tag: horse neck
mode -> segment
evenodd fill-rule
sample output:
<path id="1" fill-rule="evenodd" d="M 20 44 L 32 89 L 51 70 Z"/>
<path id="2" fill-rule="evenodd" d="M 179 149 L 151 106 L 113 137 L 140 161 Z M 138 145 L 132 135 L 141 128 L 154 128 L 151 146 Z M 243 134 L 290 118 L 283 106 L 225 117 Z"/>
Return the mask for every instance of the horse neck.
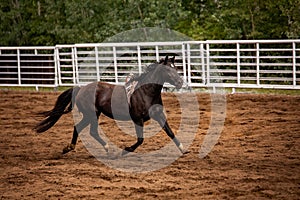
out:
<path id="1" fill-rule="evenodd" d="M 159 73 L 156 71 L 153 72 L 151 72 L 145 76 L 142 80 L 140 80 L 137 86 L 137 88 L 142 87 L 140 88 L 144 88 L 144 93 L 148 95 L 149 96 L 159 96 L 163 87 L 164 82 L 165 81 L 161 80 L 161 75 L 156 73 Z"/>

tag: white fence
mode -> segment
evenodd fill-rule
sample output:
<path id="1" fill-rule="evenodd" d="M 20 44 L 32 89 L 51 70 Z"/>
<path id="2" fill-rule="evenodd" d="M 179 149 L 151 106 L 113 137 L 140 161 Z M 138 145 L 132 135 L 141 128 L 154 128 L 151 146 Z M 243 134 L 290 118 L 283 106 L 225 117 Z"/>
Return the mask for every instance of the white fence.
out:
<path id="1" fill-rule="evenodd" d="M 166 55 L 172 56 L 176 56 L 176 64 L 183 79 L 188 87 L 213 87 L 250 88 L 270 88 L 293 89 L 300 89 L 300 40 L 249 40 L 227 41 L 217 40 L 219 41 L 197 41 L 163 42 L 137 43 L 105 43 L 89 44 L 57 45 L 54 47 L 0 47 L 0 86 L 26 86 L 49 87 L 83 85 L 93 81 L 104 81 L 119 84 L 123 84 L 127 76 L 131 73 L 141 73 L 144 67 L 153 62 L 158 60 Z"/>
<path id="2" fill-rule="evenodd" d="M 54 87 L 58 85 L 57 74 L 57 62 L 55 54 L 55 47 L 0 47 L 0 86 L 33 86 L 50 87 Z"/>

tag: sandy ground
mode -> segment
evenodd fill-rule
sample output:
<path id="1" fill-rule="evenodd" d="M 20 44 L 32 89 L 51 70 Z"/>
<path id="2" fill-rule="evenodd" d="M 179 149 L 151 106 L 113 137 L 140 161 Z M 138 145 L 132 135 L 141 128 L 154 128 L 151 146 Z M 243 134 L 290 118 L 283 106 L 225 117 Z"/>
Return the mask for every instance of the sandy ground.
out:
<path id="1" fill-rule="evenodd" d="M 175 162 L 161 169 L 150 172 L 140 173 L 120 171 L 105 165 L 90 154 L 80 140 L 75 150 L 62 156 L 62 149 L 71 141 L 73 126 L 72 114 L 64 115 L 53 128 L 42 134 L 37 134 L 31 129 L 41 118 L 36 113 L 51 109 L 54 104 L 59 93 L 51 92 L 29 92 L 5 91 L 1 90 L 0 95 L 0 128 L 1 132 L 0 143 L 0 199 L 300 199 L 300 96 L 274 95 L 242 94 L 227 95 L 227 114 L 224 127 L 221 136 L 211 152 L 203 159 L 199 158 L 199 150 L 210 125 L 211 111 L 211 95 L 201 93 L 197 94 L 199 105 L 200 122 L 195 139 L 189 148 L 191 152 L 178 158 Z M 129 146 L 135 141 L 134 137 L 124 133 L 117 127 L 115 122 L 105 117 L 101 117 L 100 125 L 112 142 L 121 147 Z M 170 93 L 164 93 L 163 98 L 169 123 L 173 130 L 177 131 L 182 116 L 175 95 Z M 169 138 L 161 131 L 153 136 L 146 139 L 142 146 L 138 148 L 137 153 L 146 153 L 159 149 L 169 142 Z M 195 105 L 190 104 L 192 110 Z"/>

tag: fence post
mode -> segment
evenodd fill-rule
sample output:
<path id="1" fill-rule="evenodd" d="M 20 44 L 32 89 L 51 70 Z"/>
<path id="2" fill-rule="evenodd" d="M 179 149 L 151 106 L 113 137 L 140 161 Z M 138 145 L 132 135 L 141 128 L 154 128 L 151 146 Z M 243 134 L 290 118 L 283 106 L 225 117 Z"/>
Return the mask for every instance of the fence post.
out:
<path id="1" fill-rule="evenodd" d="M 80 84 L 79 76 L 79 72 L 78 59 L 77 48 L 75 45 L 74 49 L 75 57 L 75 74 L 76 80 L 75 78 L 76 82 L 73 83 L 76 84 Z"/>
<path id="2" fill-rule="evenodd" d="M 293 47 L 293 87 L 296 87 L 296 77 L 297 79 L 296 74 L 296 43 L 294 42 L 292 43 Z"/>
<path id="3" fill-rule="evenodd" d="M 38 55 L 38 50 L 36 49 L 34 49 L 34 55 Z M 37 85 L 35 87 L 37 92 L 38 90 L 39 92 L 39 86 Z"/>
<path id="4" fill-rule="evenodd" d="M 239 43 L 235 44 L 237 45 L 237 50 L 236 48 L 237 52 L 237 83 L 239 87 L 241 82 L 240 79 L 240 44 Z"/>
<path id="5" fill-rule="evenodd" d="M 141 54 L 140 45 L 138 45 L 137 48 L 138 58 L 138 62 L 139 74 L 143 73 L 142 72 L 141 59 Z"/>
<path id="6" fill-rule="evenodd" d="M 20 54 L 20 50 L 21 49 L 17 48 L 17 61 L 18 75 L 18 85 L 21 86 L 21 69 Z"/>
<path id="7" fill-rule="evenodd" d="M 206 60 L 206 71 L 207 75 L 206 77 L 207 79 L 206 84 L 209 85 L 210 83 L 210 48 L 209 43 L 206 43 L 206 57 L 207 55 Z"/>
<path id="8" fill-rule="evenodd" d="M 60 60 L 59 51 L 59 47 L 56 47 L 56 50 L 57 54 L 56 52 L 57 60 L 56 58 L 57 62 L 57 66 L 58 80 L 58 84 L 61 85 L 62 85 L 61 73 L 60 66 Z"/>
<path id="9" fill-rule="evenodd" d="M 189 88 L 191 85 L 191 62 L 190 49 L 190 45 L 191 44 L 187 43 L 187 68 L 188 66 L 187 73 L 187 81 Z"/>
<path id="10" fill-rule="evenodd" d="M 75 62 L 75 54 L 77 57 L 77 53 L 74 51 L 76 51 L 76 47 L 74 46 L 71 48 L 72 52 L 72 62 L 73 76 L 73 83 L 75 86 L 76 82 L 76 77 Z"/>
<path id="11" fill-rule="evenodd" d="M 256 46 L 256 83 L 259 87 L 260 83 L 260 68 L 259 63 L 260 65 L 260 60 L 259 56 L 260 56 L 259 50 L 260 46 L 259 48 L 259 44 L 257 41 Z"/>
<path id="12" fill-rule="evenodd" d="M 159 56 L 159 49 L 157 44 L 155 47 L 156 56 L 156 60 L 158 63 L 160 59 Z"/>
<path id="13" fill-rule="evenodd" d="M 187 79 L 186 74 L 187 76 L 186 72 L 187 74 L 186 69 L 186 58 L 185 54 L 186 54 L 185 48 L 185 44 L 183 42 L 182 45 L 182 58 L 183 72 L 183 76 L 184 82 L 188 83 L 187 82 Z M 187 86 L 190 87 L 190 85 Z"/>
<path id="14" fill-rule="evenodd" d="M 202 72 L 202 82 L 205 86 L 206 82 L 205 69 L 205 63 L 204 48 L 203 43 L 201 43 L 200 46 L 200 54 L 201 58 Z"/>
<path id="15" fill-rule="evenodd" d="M 57 53 L 57 47 L 54 47 L 54 57 L 53 55 L 54 59 L 54 72 L 55 70 L 54 79 L 54 83 L 55 87 L 58 87 L 58 68 Z"/>
<path id="16" fill-rule="evenodd" d="M 94 46 L 95 50 L 95 54 L 96 64 L 96 72 L 97 74 L 96 73 L 97 81 L 100 81 L 100 74 L 99 63 L 99 59 L 98 48 L 95 44 L 95 48 Z"/>
<path id="17" fill-rule="evenodd" d="M 117 61 L 117 57 L 116 48 L 114 45 L 113 49 L 113 53 L 114 67 L 115 79 L 115 83 L 118 83 L 118 76 Z"/>

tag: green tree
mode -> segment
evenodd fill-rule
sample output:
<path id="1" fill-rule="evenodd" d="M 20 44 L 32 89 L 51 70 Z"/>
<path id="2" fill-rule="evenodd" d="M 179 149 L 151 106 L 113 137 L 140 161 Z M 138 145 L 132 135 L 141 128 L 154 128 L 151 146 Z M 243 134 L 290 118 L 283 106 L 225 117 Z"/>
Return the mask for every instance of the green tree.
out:
<path id="1" fill-rule="evenodd" d="M 7 0 L 0 3 L 0 34 L 1 40 L 0 45 L 47 45 L 96 42 L 101 42 L 108 38 L 121 32 L 133 29 L 147 27 L 157 27 L 173 29 L 185 34 L 197 40 L 218 39 L 272 39 L 299 38 L 300 32 L 300 0 L 285 0 L 279 1 L 267 0 L 263 1 L 257 0 L 184 0 L 180 1 L 164 0 L 105 0 L 67 0 L 63 1 L 57 0 Z"/>
<path id="2" fill-rule="evenodd" d="M 211 39 L 274 39 L 295 38 L 299 38 L 300 33 L 299 28 L 299 6 L 299 0 L 289 0 L 277 1 L 267 0 L 263 1 L 257 0 L 218 0 L 214 1 L 208 0 L 193 0 L 189 1 L 185 0 L 183 4 L 184 9 L 188 11 L 189 15 L 185 20 L 181 21 L 177 27 L 178 30 L 196 39 L 202 40 Z"/>

